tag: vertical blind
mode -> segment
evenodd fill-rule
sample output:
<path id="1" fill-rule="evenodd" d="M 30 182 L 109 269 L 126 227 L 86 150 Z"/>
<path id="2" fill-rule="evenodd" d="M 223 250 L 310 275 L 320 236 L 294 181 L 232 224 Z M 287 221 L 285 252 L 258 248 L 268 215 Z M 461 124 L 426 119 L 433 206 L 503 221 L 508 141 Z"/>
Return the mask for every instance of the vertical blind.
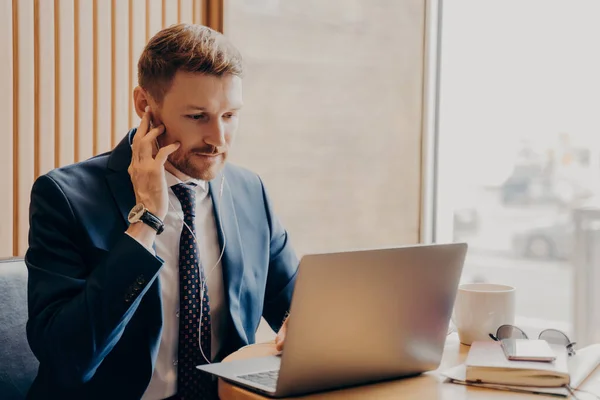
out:
<path id="1" fill-rule="evenodd" d="M 202 23 L 220 29 L 218 12 L 222 8 L 221 1 L 198 0 L 1 0 L 0 5 L 0 82 L 0 116 L 2 136 L 0 153 L 0 257 L 23 255 L 27 247 L 29 194 L 35 178 L 54 168 L 82 160 L 110 150 L 130 128 L 139 122 L 132 106 L 132 90 L 137 84 L 137 60 L 147 40 L 160 29 L 179 22 Z"/>

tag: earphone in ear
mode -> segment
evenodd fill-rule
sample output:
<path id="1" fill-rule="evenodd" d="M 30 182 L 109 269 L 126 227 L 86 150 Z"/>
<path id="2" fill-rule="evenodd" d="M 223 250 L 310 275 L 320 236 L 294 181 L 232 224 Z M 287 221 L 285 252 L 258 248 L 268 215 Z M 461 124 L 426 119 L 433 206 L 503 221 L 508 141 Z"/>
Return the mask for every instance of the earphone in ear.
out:
<path id="1" fill-rule="evenodd" d="M 149 130 L 153 129 L 155 127 L 152 116 L 153 116 L 153 112 L 152 107 L 148 105 L 147 108 L 149 109 L 148 112 L 150 113 L 149 120 Z"/>
<path id="2" fill-rule="evenodd" d="M 149 123 L 149 130 L 153 129 L 157 126 L 154 122 L 154 111 L 152 107 L 148 103 L 147 107 L 150 114 Z"/>

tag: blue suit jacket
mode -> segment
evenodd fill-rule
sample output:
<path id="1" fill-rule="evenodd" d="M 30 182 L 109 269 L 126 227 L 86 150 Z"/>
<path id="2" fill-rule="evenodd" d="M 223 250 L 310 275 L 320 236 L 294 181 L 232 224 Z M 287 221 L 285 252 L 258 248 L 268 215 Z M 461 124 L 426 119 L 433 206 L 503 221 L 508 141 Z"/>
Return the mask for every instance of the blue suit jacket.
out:
<path id="1" fill-rule="evenodd" d="M 135 197 L 127 170 L 131 157 L 130 139 L 136 130 L 132 130 L 113 151 L 80 163 L 55 170 L 37 179 L 31 193 L 29 248 L 25 257 L 29 273 L 27 337 L 31 348 L 40 363 L 38 374 L 29 392 L 28 398 L 93 399 L 139 399 L 149 384 L 158 350 L 162 327 L 161 289 L 158 274 L 163 262 L 126 234 L 128 212 L 135 205 Z M 230 327 L 220 359 L 244 345 L 254 342 L 256 330 L 262 315 L 276 331 L 289 307 L 299 261 L 290 245 L 286 232 L 274 214 L 261 180 L 256 174 L 228 164 L 222 172 L 226 178 L 222 199 L 217 201 L 221 176 L 209 183 L 217 223 L 221 221 L 227 238 L 222 263 Z"/>

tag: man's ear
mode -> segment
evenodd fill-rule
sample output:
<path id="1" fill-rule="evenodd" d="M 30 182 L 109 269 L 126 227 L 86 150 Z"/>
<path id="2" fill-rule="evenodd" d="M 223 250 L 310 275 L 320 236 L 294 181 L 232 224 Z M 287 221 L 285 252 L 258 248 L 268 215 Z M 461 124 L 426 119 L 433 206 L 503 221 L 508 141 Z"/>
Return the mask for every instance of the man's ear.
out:
<path id="1" fill-rule="evenodd" d="M 145 107 L 152 104 L 149 94 L 144 89 L 139 86 L 136 86 L 133 92 L 133 97 L 134 105 L 136 113 L 141 120 L 145 112 Z"/>

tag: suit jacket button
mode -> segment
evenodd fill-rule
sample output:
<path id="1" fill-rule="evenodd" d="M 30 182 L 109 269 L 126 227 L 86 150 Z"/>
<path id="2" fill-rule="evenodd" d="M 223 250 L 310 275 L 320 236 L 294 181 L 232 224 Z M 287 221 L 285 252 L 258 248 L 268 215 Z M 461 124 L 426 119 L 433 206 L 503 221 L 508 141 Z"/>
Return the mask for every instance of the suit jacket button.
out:
<path id="1" fill-rule="evenodd" d="M 130 290 L 125 296 L 125 301 L 126 303 L 130 303 L 134 297 L 134 295 Z"/>

